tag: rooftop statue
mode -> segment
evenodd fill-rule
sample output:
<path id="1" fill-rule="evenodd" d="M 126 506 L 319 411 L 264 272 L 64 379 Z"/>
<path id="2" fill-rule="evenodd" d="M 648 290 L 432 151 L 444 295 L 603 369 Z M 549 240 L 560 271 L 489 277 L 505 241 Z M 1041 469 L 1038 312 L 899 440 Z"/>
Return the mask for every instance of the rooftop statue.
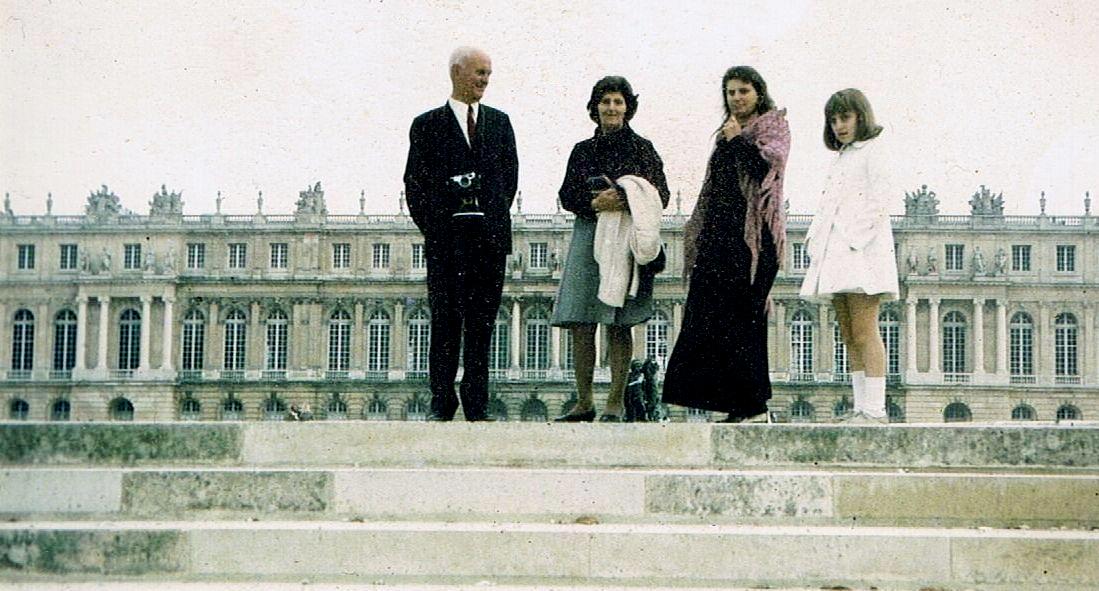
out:
<path id="1" fill-rule="evenodd" d="M 95 221 L 100 222 L 116 219 L 122 212 L 122 207 L 119 197 L 109 190 L 108 186 L 103 184 L 98 191 L 94 191 L 88 196 L 85 208 L 85 215 Z"/>
<path id="2" fill-rule="evenodd" d="M 929 191 L 927 185 L 922 185 L 919 191 L 905 193 L 905 216 L 936 216 L 940 213 L 938 207 L 939 203 L 935 191 Z"/>
<path id="3" fill-rule="evenodd" d="M 312 188 L 300 192 L 296 211 L 297 214 L 312 214 L 327 215 L 327 209 L 324 198 L 324 192 L 321 187 L 321 183 L 317 182 Z"/>
<path id="4" fill-rule="evenodd" d="M 979 191 L 973 194 L 969 202 L 971 209 L 971 214 L 975 216 L 1003 216 L 1004 203 L 1002 193 L 994 195 L 991 192 L 985 185 L 981 185 Z"/>
<path id="5" fill-rule="evenodd" d="M 183 204 L 180 193 L 173 192 L 169 194 L 163 184 L 160 192 L 153 195 L 152 201 L 149 202 L 150 208 L 150 215 L 155 216 L 161 216 L 182 215 L 182 210 Z"/>

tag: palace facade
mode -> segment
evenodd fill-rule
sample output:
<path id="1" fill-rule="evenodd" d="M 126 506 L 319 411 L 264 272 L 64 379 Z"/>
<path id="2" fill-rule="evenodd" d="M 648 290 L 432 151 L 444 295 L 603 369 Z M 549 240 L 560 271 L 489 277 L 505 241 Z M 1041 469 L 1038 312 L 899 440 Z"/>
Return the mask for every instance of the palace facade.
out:
<path id="1" fill-rule="evenodd" d="M 0 217 L 0 399 L 5 420 L 282 420 L 289 406 L 308 406 L 318 419 L 423 420 L 428 408 L 427 367 L 430 327 L 422 239 L 402 205 L 397 215 L 328 215 L 320 184 L 302 192 L 293 215 L 265 215 L 260 201 L 255 215 L 228 215 L 214 214 L 183 216 L 180 196 L 163 189 L 151 199 L 149 215 L 129 214 L 106 186 L 89 196 L 84 216 L 15 215 L 7 203 Z M 1096 323 L 1096 290 L 1099 286 L 1099 223 L 1086 200 L 1083 216 L 1033 216 L 1004 216 L 1002 198 L 982 187 L 970 200 L 971 215 L 939 215 L 936 195 L 925 188 L 905 195 L 906 215 L 893 217 L 901 290 L 900 300 L 883 305 L 879 323 L 887 348 L 889 410 L 894 422 L 1084 420 L 1099 417 L 1099 330 Z M 513 217 L 515 254 L 511 258 L 491 349 L 492 412 L 504 420 L 544 420 L 558 413 L 573 393 L 569 334 L 548 324 L 571 227 L 571 214 L 522 214 L 521 201 Z M 784 420 L 829 422 L 850 407 L 846 357 L 830 307 L 801 302 L 796 294 L 808 262 L 803 243 L 811 215 L 789 215 L 787 259 L 774 288 L 775 311 L 770 322 L 770 359 L 775 395 L 772 406 Z M 662 366 L 674 344 L 683 313 L 682 227 L 687 218 L 677 203 L 662 222 L 670 264 L 657 281 L 653 319 L 635 329 L 635 358 L 652 357 Z M 596 395 L 604 394 L 610 376 L 600 338 Z M 673 420 L 710 420 L 709 415 L 673 408 Z"/>

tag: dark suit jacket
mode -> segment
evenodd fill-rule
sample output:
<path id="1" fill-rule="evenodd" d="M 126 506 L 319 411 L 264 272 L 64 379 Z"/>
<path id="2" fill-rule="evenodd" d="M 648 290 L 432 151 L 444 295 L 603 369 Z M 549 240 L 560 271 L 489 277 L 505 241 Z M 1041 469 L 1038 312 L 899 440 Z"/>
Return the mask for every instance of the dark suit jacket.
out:
<path id="1" fill-rule="evenodd" d="M 411 216 L 423 235 L 427 249 L 450 248 L 452 216 L 458 206 L 458 198 L 446 185 L 446 178 L 473 171 L 481 177 L 480 207 L 485 214 L 485 230 L 489 245 L 502 254 L 510 253 L 512 245 L 509 211 L 517 189 L 518 163 L 514 135 L 508 115 L 481 103 L 472 146 L 467 144 L 461 128 L 449 106 L 445 104 L 415 118 L 410 129 L 410 147 L 404 175 L 406 198 Z"/>

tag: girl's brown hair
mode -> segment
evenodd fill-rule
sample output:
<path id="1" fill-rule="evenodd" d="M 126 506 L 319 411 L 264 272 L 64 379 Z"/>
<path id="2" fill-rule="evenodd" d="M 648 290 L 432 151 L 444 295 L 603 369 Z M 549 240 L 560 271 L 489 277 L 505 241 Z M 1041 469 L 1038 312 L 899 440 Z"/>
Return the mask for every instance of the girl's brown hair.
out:
<path id="1" fill-rule="evenodd" d="M 834 93 L 828 100 L 824 108 L 825 120 L 823 134 L 824 144 L 829 150 L 836 151 L 840 150 L 843 145 L 835 136 L 831 128 L 830 121 L 833 115 L 855 112 L 858 120 L 854 141 L 863 141 L 875 138 L 883 131 L 882 126 L 877 124 L 869 101 L 859 89 L 849 88 Z"/>

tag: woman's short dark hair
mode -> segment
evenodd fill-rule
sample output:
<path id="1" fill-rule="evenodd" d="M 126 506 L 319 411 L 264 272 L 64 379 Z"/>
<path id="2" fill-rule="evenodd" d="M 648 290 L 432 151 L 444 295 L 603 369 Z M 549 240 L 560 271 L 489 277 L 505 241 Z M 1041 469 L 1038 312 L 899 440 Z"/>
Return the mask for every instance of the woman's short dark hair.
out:
<path id="1" fill-rule="evenodd" d="M 840 150 L 843 145 L 836 137 L 831 127 L 830 123 L 832 116 L 852 112 L 857 115 L 857 124 L 854 141 L 863 141 L 877 137 L 883 129 L 881 125 L 877 124 L 869 101 L 859 89 L 849 88 L 834 93 L 828 100 L 824 108 L 825 120 L 823 134 L 824 143 L 827 148 L 834 151 Z"/>
<path id="2" fill-rule="evenodd" d="M 617 92 L 621 93 L 625 100 L 626 110 L 624 117 L 625 121 L 630 121 L 637 110 L 638 102 L 638 96 L 633 93 L 631 85 L 626 78 L 619 76 L 605 76 L 594 84 L 587 106 L 590 117 L 598 126 L 599 122 L 598 106 L 605 94 Z"/>
<path id="3" fill-rule="evenodd" d="M 758 96 L 756 115 L 765 113 L 775 108 L 775 104 L 768 92 L 766 83 L 760 74 L 753 68 L 749 66 L 735 66 L 728 69 L 723 76 L 721 84 L 721 93 L 726 121 L 732 114 L 726 96 L 726 87 L 729 81 L 735 79 L 752 85 Z"/>

